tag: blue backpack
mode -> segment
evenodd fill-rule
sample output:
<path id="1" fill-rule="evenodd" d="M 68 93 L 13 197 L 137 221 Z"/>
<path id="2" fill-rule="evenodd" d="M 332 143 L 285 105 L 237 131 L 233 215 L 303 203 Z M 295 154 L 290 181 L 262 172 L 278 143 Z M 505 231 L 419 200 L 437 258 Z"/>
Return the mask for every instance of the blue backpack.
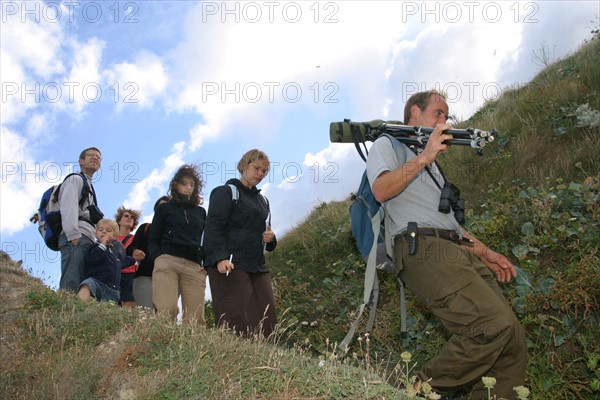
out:
<path id="1" fill-rule="evenodd" d="M 349 209 L 351 228 L 357 246 L 366 264 L 363 302 L 359 308 L 358 315 L 355 321 L 351 326 L 346 336 L 338 346 L 340 350 L 345 351 L 355 333 L 365 308 L 369 305 L 370 311 L 369 319 L 367 323 L 366 331 L 371 331 L 375 320 L 379 291 L 379 282 L 377 271 L 396 273 L 396 265 L 391 237 L 389 233 L 388 220 L 384 208 L 374 197 L 367 175 L 365 170 L 362 176 L 357 192 L 352 197 L 352 202 Z M 400 294 L 401 328 L 402 332 L 406 332 L 406 308 L 404 290 L 404 283 L 397 277 L 400 287 Z M 396 154 L 407 151 L 407 147 L 403 145 L 391 135 L 381 134 L 389 139 Z"/>
<path id="2" fill-rule="evenodd" d="M 60 208 L 58 201 L 60 189 L 64 181 L 62 183 L 52 186 L 43 193 L 37 213 L 30 218 L 31 222 L 39 224 L 38 229 L 47 247 L 55 251 L 59 250 L 58 242 L 62 229 L 62 222 Z M 83 179 L 83 186 L 79 202 L 79 206 L 81 207 L 91 192 L 87 179 L 80 173 L 71 173 L 66 176 L 65 180 L 72 175 L 80 175 Z M 94 193 L 94 204 L 96 202 Z"/>

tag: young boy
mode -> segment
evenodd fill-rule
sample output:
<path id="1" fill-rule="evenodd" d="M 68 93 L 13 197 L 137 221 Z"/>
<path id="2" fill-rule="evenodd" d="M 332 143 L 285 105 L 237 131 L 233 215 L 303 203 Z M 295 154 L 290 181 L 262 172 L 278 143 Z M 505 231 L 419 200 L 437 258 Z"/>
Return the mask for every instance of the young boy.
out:
<path id="1" fill-rule="evenodd" d="M 79 286 L 78 293 L 79 297 L 85 300 L 92 297 L 99 301 L 113 301 L 118 304 L 120 296 L 120 290 L 121 268 L 134 263 L 136 259 L 130 256 L 126 256 L 124 246 L 115 238 L 119 230 L 118 224 L 114 221 L 109 219 L 102 219 L 96 225 L 96 243 L 92 244 L 85 254 L 85 269 L 84 274 L 85 278 Z"/>

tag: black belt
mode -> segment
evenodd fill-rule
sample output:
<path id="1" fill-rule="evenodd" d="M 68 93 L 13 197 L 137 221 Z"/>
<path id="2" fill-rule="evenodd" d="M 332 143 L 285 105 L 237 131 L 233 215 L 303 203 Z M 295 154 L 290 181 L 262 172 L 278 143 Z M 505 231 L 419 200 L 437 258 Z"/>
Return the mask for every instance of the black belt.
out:
<path id="1" fill-rule="evenodd" d="M 473 243 L 470 239 L 462 237 L 454 230 L 431 229 L 425 228 L 418 228 L 417 232 L 417 236 L 432 236 L 437 237 L 441 239 L 451 241 L 460 244 L 466 245 L 473 246 Z M 405 233 L 403 233 L 396 238 L 398 239 L 407 237 Z"/>

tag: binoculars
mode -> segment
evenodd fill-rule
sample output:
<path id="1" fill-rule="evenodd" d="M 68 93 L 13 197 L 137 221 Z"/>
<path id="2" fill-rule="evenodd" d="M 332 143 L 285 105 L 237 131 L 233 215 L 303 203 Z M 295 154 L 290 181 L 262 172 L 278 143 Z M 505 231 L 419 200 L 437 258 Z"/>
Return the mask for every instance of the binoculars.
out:
<path id="1" fill-rule="evenodd" d="M 458 223 L 462 225 L 465 221 L 464 216 L 465 207 L 464 209 L 464 200 L 460 196 L 460 190 L 456 186 L 449 182 L 446 182 L 443 188 L 440 196 L 440 200 L 438 208 L 438 211 L 445 214 L 449 214 L 451 210 L 454 211 L 454 215 Z"/>

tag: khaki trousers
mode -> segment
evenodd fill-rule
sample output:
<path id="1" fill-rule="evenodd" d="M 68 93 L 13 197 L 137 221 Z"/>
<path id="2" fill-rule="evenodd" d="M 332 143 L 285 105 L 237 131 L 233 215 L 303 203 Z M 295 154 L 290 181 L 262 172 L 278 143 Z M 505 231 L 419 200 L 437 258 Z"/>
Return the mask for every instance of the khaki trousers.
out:
<path id="1" fill-rule="evenodd" d="M 400 275 L 409 289 L 415 293 L 440 320 L 451 335 L 436 357 L 428 361 L 417 374 L 424 381 L 431 379 L 430 384 L 439 391 L 444 392 L 473 384 L 471 400 L 487 399 L 487 391 L 480 380 L 482 376 L 495 377 L 497 382 L 493 392 L 499 398 L 518 399 L 512 387 L 524 385 L 527 360 L 527 348 L 523 330 L 497 283 L 495 276 L 478 258 L 465 248 L 453 242 L 433 236 L 420 236 L 418 240 L 417 253 L 413 256 L 408 255 L 406 242 L 403 237 L 397 237 L 395 250 L 397 260 L 401 259 L 403 268 Z"/>
<path id="2" fill-rule="evenodd" d="M 181 293 L 184 321 L 197 323 L 201 325 L 205 325 L 204 306 L 206 279 L 206 271 L 198 264 L 187 259 L 166 254 L 156 257 L 152 280 L 152 296 L 157 312 L 167 314 L 174 322 L 179 311 L 178 304 L 178 298 Z"/>

